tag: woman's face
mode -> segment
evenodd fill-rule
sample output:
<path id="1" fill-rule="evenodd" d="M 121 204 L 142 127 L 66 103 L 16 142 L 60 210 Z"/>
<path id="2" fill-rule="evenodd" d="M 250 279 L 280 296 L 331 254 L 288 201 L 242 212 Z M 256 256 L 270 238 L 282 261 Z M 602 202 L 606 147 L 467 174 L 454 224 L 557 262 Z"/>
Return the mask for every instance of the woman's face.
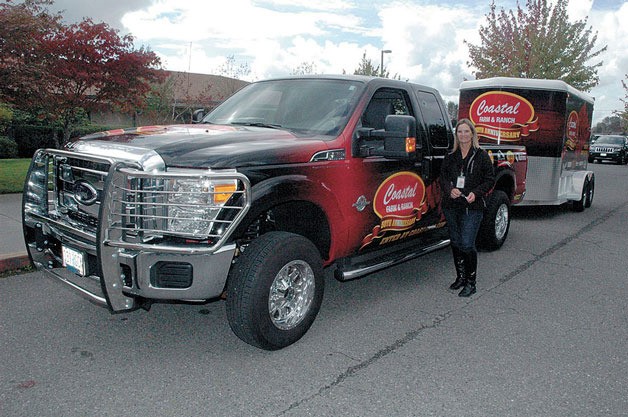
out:
<path id="1" fill-rule="evenodd" d="M 460 144 L 470 144 L 472 141 L 473 135 L 470 127 L 466 124 L 459 124 L 457 127 L 456 131 L 458 140 Z"/>

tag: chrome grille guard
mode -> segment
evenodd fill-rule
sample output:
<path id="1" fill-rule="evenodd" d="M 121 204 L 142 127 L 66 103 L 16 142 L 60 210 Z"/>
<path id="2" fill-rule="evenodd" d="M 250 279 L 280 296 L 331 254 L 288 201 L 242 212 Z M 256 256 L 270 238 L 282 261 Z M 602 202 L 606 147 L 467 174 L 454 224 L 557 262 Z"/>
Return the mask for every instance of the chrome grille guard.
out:
<path id="1" fill-rule="evenodd" d="M 208 170 L 176 170 L 164 172 L 146 172 L 120 164 L 111 167 L 106 204 L 101 211 L 103 225 L 102 245 L 134 250 L 155 251 L 167 253 L 177 253 L 196 254 L 213 252 L 222 246 L 249 209 L 251 198 L 250 184 L 247 177 L 232 170 L 219 172 Z M 233 189 L 228 191 L 211 189 L 179 192 L 172 188 L 177 180 L 197 181 L 203 183 L 229 182 L 233 184 Z M 173 237 L 185 240 L 202 241 L 206 244 L 193 244 L 175 245 L 152 242 L 161 240 L 165 237 Z M 194 199 L 206 199 L 207 203 L 172 202 L 173 197 L 183 194 Z M 180 225 L 195 224 L 207 232 L 193 232 L 181 230 Z M 219 195 L 226 200 L 224 205 L 211 202 Z"/>

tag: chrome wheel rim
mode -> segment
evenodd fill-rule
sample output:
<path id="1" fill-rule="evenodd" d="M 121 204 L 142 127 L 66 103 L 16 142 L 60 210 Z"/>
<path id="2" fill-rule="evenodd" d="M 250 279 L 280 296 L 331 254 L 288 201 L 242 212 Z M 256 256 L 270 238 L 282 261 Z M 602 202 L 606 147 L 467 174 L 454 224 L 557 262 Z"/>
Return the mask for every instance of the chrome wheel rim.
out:
<path id="1" fill-rule="evenodd" d="M 297 326 L 305 317 L 314 298 L 315 286 L 315 278 L 313 270 L 307 262 L 296 260 L 288 263 L 279 271 L 270 287 L 268 307 L 271 320 L 276 327 L 282 330 L 290 330 Z"/>
<path id="2" fill-rule="evenodd" d="M 499 205 L 496 215 L 495 222 L 495 236 L 497 240 L 502 240 L 506 233 L 508 225 L 508 218 L 509 214 L 508 212 L 508 208 L 506 204 Z"/>

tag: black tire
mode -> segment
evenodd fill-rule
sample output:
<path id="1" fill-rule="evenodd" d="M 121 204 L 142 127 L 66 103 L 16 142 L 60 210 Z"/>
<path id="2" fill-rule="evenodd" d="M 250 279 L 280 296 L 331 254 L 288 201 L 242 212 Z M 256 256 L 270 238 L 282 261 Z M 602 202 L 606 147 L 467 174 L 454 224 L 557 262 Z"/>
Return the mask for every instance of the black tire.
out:
<path id="1" fill-rule="evenodd" d="M 320 254 L 313 243 L 300 235 L 284 232 L 269 232 L 255 239 L 244 251 L 232 269 L 227 286 L 226 312 L 231 329 L 240 339 L 249 344 L 267 350 L 277 350 L 295 343 L 307 332 L 318 314 L 324 293 L 324 278 Z"/>
<path id="2" fill-rule="evenodd" d="M 592 176 L 590 182 L 589 180 L 589 185 L 585 199 L 585 208 L 587 208 L 591 207 L 593 201 L 595 190 L 595 178 L 596 177 Z"/>
<path id="3" fill-rule="evenodd" d="M 510 201 L 506 193 L 500 190 L 496 190 L 492 194 L 488 202 L 476 241 L 476 244 L 479 248 L 490 251 L 499 249 L 505 241 L 508 234 L 510 222 Z"/>
<path id="4" fill-rule="evenodd" d="M 589 194 L 589 190 L 590 186 L 589 184 L 589 180 L 586 180 L 583 186 L 580 200 L 574 201 L 572 203 L 572 207 L 573 211 L 577 212 L 581 212 L 585 210 L 587 197 Z"/>

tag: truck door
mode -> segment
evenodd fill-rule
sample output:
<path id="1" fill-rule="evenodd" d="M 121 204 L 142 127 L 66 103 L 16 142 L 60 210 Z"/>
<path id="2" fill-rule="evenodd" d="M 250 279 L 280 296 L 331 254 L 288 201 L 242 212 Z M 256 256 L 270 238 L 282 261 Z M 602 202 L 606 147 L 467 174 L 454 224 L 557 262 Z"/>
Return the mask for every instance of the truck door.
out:
<path id="1" fill-rule="evenodd" d="M 370 156 L 358 155 L 354 153 L 352 162 L 356 169 L 357 177 L 352 187 L 354 207 L 361 219 L 355 238 L 359 243 L 358 252 L 362 253 L 406 243 L 419 244 L 430 244 L 436 239 L 435 231 L 444 225 L 439 206 L 440 196 L 438 188 L 431 186 L 435 176 L 429 171 L 424 171 L 424 164 L 421 158 L 392 159 L 379 156 Z M 424 146 L 429 140 L 422 122 L 422 116 L 415 111 L 416 106 L 411 98 L 412 91 L 403 89 L 389 88 L 382 88 L 374 92 L 363 112 L 353 137 L 356 142 L 359 129 L 384 130 L 387 115 L 407 115 L 417 118 L 417 142 Z"/>

